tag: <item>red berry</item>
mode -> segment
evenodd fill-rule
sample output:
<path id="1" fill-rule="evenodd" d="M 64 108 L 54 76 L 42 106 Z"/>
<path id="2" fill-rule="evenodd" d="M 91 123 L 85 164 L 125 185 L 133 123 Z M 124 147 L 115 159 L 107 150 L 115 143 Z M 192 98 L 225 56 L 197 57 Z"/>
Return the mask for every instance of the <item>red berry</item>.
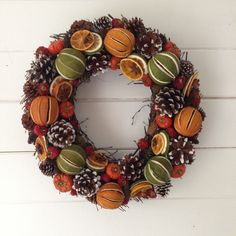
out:
<path id="1" fill-rule="evenodd" d="M 117 18 L 113 18 L 112 21 L 112 27 L 115 28 L 123 28 L 124 27 L 124 23 L 121 19 Z"/>
<path id="2" fill-rule="evenodd" d="M 142 78 L 142 79 L 144 86 L 149 87 L 151 87 L 153 84 L 153 82 L 149 75 L 145 74 Z"/>
<path id="3" fill-rule="evenodd" d="M 35 125 L 34 130 L 33 130 L 36 135 L 39 136 L 45 136 L 47 134 L 48 130 L 48 128 L 43 126 Z"/>
<path id="4" fill-rule="evenodd" d="M 71 196 L 77 196 L 77 194 L 76 190 L 72 188 L 70 192 Z"/>
<path id="5" fill-rule="evenodd" d="M 157 196 L 156 191 L 155 193 L 154 189 L 148 189 L 146 192 L 148 198 L 156 198 Z"/>
<path id="6" fill-rule="evenodd" d="M 78 120 L 75 119 L 70 121 L 71 125 L 75 128 L 78 128 L 78 123 L 79 125 Z"/>
<path id="7" fill-rule="evenodd" d="M 121 60 L 122 59 L 114 56 L 112 56 L 111 61 L 111 66 L 110 64 L 111 70 L 114 70 L 119 69 L 119 64 Z"/>
<path id="8" fill-rule="evenodd" d="M 187 81 L 187 78 L 183 76 L 179 76 L 174 80 L 173 84 L 174 88 L 178 90 L 182 90 L 184 87 Z"/>
<path id="9" fill-rule="evenodd" d="M 174 166 L 172 171 L 171 176 L 173 178 L 178 178 L 182 177 L 185 173 L 186 169 L 186 167 L 183 163 L 183 165 L 180 165 Z"/>
<path id="10" fill-rule="evenodd" d="M 79 80 L 77 79 L 73 80 L 72 81 L 72 86 L 76 88 L 78 86 Z"/>
<path id="11" fill-rule="evenodd" d="M 122 205 L 127 205 L 129 201 L 129 198 L 127 197 L 125 197 L 123 202 Z"/>
<path id="12" fill-rule="evenodd" d="M 104 172 L 101 176 L 101 180 L 106 183 L 110 182 L 111 180 L 111 178 L 105 173 Z"/>
<path id="13" fill-rule="evenodd" d="M 48 146 L 47 156 L 48 158 L 53 160 L 57 158 L 58 157 L 60 153 L 60 149 L 56 147 L 52 146 L 50 146 L 49 148 Z"/>
<path id="14" fill-rule="evenodd" d="M 117 182 L 121 187 L 128 184 L 128 181 L 122 176 L 120 176 L 117 180 Z"/>
<path id="15" fill-rule="evenodd" d="M 179 135 L 178 134 L 174 128 L 172 127 L 170 127 L 166 129 L 167 132 L 171 138 L 175 138 Z"/>
<path id="16" fill-rule="evenodd" d="M 50 53 L 48 49 L 49 48 L 43 47 L 45 46 L 41 46 L 39 47 L 38 47 L 35 53 L 37 58 L 40 56 L 38 55 L 44 55 L 48 56 Z"/>
<path id="17" fill-rule="evenodd" d="M 87 155 L 92 155 L 94 153 L 94 149 L 92 145 L 89 145 L 85 147 L 85 151 Z"/>
<path id="18" fill-rule="evenodd" d="M 143 138 L 139 140 L 137 144 L 138 148 L 142 150 L 146 149 L 147 147 L 148 149 L 149 144 L 147 140 Z"/>
<path id="19" fill-rule="evenodd" d="M 171 52 L 176 55 L 176 56 L 180 58 L 181 54 L 181 50 L 176 46 L 176 44 L 170 41 L 168 41 L 164 46 L 164 50 L 167 51 Z"/>
<path id="20" fill-rule="evenodd" d="M 44 96 L 48 95 L 49 93 L 49 84 L 46 82 L 41 82 L 43 83 L 39 83 L 38 87 L 38 91 L 39 95 Z"/>
<path id="21" fill-rule="evenodd" d="M 193 107 L 197 107 L 199 106 L 201 101 L 201 97 L 199 91 L 200 90 L 194 89 L 190 94 L 189 98 L 191 99 L 191 104 Z"/>
<path id="22" fill-rule="evenodd" d="M 169 128 L 172 124 L 172 120 L 169 116 L 165 115 L 157 115 L 155 119 L 156 122 L 159 127 L 164 129 Z"/>
<path id="23" fill-rule="evenodd" d="M 64 47 L 64 40 L 62 39 L 58 39 L 52 42 L 51 43 L 48 48 L 49 52 L 54 55 L 58 54 Z"/>
<path id="24" fill-rule="evenodd" d="M 67 119 L 68 118 L 72 117 L 74 114 L 74 106 L 71 102 L 67 101 L 66 102 L 62 102 L 60 105 L 60 114 L 62 117 Z"/>

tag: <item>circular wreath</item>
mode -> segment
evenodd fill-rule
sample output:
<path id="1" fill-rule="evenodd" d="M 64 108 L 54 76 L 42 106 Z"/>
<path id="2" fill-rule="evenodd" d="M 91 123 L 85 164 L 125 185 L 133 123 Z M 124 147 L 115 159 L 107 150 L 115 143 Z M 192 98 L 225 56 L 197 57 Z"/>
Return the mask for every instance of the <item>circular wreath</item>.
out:
<path id="1" fill-rule="evenodd" d="M 53 40 L 48 47 L 39 46 L 35 53 L 36 57 L 26 75 L 26 81 L 23 87 L 24 96 L 22 100 L 24 112 L 22 118 L 23 127 L 28 131 L 28 143 L 34 143 L 39 163 L 39 168 L 44 175 L 53 177 L 55 188 L 61 192 L 69 192 L 74 196 L 82 195 L 89 201 L 99 205 L 103 208 L 112 209 L 121 208 L 127 205 L 130 199 L 140 200 L 167 196 L 171 185 L 171 178 L 180 178 L 185 172 L 186 164 L 191 164 L 194 160 L 195 152 L 194 145 L 198 143 L 198 135 L 201 130 L 205 114 L 200 105 L 199 79 L 192 63 L 187 58 L 187 53 L 182 53 L 175 43 L 156 30 L 145 26 L 142 19 L 136 17 L 131 19 L 123 17 L 120 19 L 107 15 L 93 21 L 81 20 L 74 22 L 66 33 L 53 35 Z M 97 148 L 82 129 L 75 115 L 74 101 L 77 88 L 83 83 L 90 81 L 91 77 L 107 69 L 114 70 L 120 69 L 124 76 L 136 83 L 150 87 L 151 95 L 149 123 L 145 130 L 144 137 L 137 141 L 137 151 L 124 155 L 120 160 L 115 159 L 113 154 Z"/>

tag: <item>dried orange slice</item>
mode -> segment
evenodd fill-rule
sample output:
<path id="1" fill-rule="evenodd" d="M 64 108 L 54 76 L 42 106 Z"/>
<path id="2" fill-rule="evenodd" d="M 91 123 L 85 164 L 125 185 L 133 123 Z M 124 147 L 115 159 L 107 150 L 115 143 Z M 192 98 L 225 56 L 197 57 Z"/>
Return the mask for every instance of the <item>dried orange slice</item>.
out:
<path id="1" fill-rule="evenodd" d="M 151 147 L 153 152 L 155 155 L 159 155 L 162 151 L 165 144 L 164 137 L 160 134 L 156 134 L 153 138 L 151 143 Z"/>
<path id="2" fill-rule="evenodd" d="M 144 71 L 142 67 L 138 61 L 132 58 L 125 58 L 120 61 L 120 68 L 124 75 L 125 76 L 129 79 L 132 80 L 141 80 L 144 74 Z"/>
<path id="3" fill-rule="evenodd" d="M 71 44 L 71 46 L 75 49 L 80 51 L 84 51 L 88 49 L 93 45 L 95 40 L 94 37 L 93 33 L 87 30 L 80 30 L 76 32 L 72 35 L 72 36 L 70 40 Z"/>
<path id="4" fill-rule="evenodd" d="M 36 151 L 37 149 L 39 159 L 42 161 L 46 160 L 47 156 L 47 144 L 46 140 L 44 136 L 38 136 L 35 142 Z"/>

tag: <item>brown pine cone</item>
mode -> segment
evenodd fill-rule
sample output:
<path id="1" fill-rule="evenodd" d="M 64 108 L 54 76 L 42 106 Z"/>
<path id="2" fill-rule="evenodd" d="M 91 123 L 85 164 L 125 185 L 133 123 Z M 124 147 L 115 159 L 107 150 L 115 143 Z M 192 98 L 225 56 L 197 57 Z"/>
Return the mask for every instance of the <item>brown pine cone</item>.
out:
<path id="1" fill-rule="evenodd" d="M 31 118 L 30 114 L 28 113 L 24 113 L 22 116 L 21 121 L 23 126 L 26 130 L 31 131 L 34 129 L 34 123 L 32 119 Z"/>
<path id="2" fill-rule="evenodd" d="M 50 143 L 57 147 L 64 148 L 64 147 L 72 145 L 74 143 L 76 136 L 75 131 L 73 127 L 70 122 L 68 122 L 62 119 L 63 120 L 56 121 L 49 129 L 47 134 L 48 140 Z"/>
<path id="3" fill-rule="evenodd" d="M 71 35 L 77 31 L 82 30 L 86 30 L 93 31 L 94 27 L 92 22 L 85 20 L 81 20 L 77 21 L 78 20 L 74 21 L 70 28 L 69 33 Z"/>

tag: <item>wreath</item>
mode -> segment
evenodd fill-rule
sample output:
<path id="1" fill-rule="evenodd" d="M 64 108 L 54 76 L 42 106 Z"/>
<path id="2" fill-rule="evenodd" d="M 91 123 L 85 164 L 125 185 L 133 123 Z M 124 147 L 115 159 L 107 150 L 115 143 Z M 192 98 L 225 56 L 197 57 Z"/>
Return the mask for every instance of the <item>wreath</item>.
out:
<path id="1" fill-rule="evenodd" d="M 123 208 L 132 199 L 139 201 L 147 199 L 167 196 L 171 186 L 171 178 L 179 178 L 183 176 L 187 165 L 192 164 L 195 158 L 195 144 L 199 144 L 198 137 L 206 114 L 200 106 L 201 95 L 200 95 L 198 74 L 195 70 L 193 65 L 187 58 L 188 54 L 180 50 L 175 43 L 156 30 L 145 26 L 142 19 L 136 17 L 131 19 L 123 17 L 119 19 L 108 15 L 92 21 L 83 20 L 75 21 L 67 32 L 51 36 L 53 40 L 48 47 L 39 46 L 35 53 L 35 58 L 26 74 L 26 81 L 23 87 L 23 111 L 22 122 L 23 126 L 28 132 L 28 144 L 35 144 L 35 153 L 39 162 L 39 168 L 44 175 L 53 177 L 55 188 L 61 192 L 68 192 L 73 196 L 81 195 L 89 201 L 107 209 Z M 75 96 L 77 88 L 83 83 L 88 82 L 99 73 L 108 69 L 113 70 L 120 69 L 123 75 L 133 83 L 140 84 L 151 88 L 149 124 L 145 129 L 144 137 L 137 141 L 137 150 L 127 154 L 118 160 L 114 158 L 114 154 L 104 149 L 98 149 L 83 130 L 75 115 Z"/>

